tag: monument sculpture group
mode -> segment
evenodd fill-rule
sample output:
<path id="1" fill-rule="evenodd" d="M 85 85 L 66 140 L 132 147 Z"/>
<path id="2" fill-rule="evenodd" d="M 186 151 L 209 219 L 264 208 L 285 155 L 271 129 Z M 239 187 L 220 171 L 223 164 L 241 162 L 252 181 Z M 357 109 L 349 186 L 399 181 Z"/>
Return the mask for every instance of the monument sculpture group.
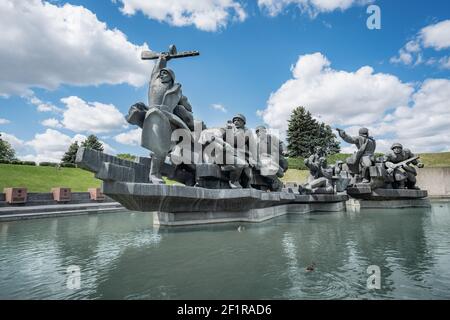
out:
<path id="1" fill-rule="evenodd" d="M 246 127 L 246 117 L 239 113 L 221 127 L 210 128 L 202 121 L 194 120 L 193 109 L 176 78 L 174 71 L 167 67 L 167 62 L 173 59 L 200 55 L 198 51 L 178 52 L 173 44 L 168 52 L 158 53 L 144 51 L 141 59 L 156 60 L 150 79 L 147 104 L 139 102 L 130 107 L 126 120 L 142 129 L 141 146 L 149 151 L 149 157 L 140 157 L 136 162 L 129 161 L 88 149 L 80 148 L 76 158 L 79 165 L 96 173 L 96 177 L 103 180 L 103 192 L 121 203 L 130 210 L 155 211 L 155 224 L 178 225 L 233 221 L 261 221 L 290 212 L 333 211 L 343 210 L 349 195 L 360 201 L 392 200 L 397 201 L 407 200 L 408 205 L 424 205 L 418 200 L 427 197 L 426 191 L 418 190 L 415 179 L 416 171 L 412 166 L 423 167 L 417 157 L 397 142 L 392 147 L 392 152 L 382 157 L 375 157 L 376 143 L 366 128 L 360 128 L 358 136 L 351 136 L 340 129 L 336 129 L 343 140 L 356 145 L 357 151 L 348 159 L 328 166 L 325 153 L 319 148 L 304 162 L 311 172 L 308 182 L 297 190 L 283 187 L 281 180 L 288 167 L 285 145 L 264 126 L 259 126 L 253 131 Z M 180 185 L 166 185 L 163 176 L 180 183 Z"/>

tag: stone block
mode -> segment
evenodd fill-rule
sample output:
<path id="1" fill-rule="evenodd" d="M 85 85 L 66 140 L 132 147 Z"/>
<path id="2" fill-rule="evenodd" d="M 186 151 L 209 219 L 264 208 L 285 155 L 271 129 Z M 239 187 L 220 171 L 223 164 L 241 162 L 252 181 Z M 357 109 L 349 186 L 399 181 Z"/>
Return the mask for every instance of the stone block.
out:
<path id="1" fill-rule="evenodd" d="M 52 187 L 51 192 L 53 196 L 53 200 L 57 202 L 64 202 L 71 201 L 72 197 L 70 188 L 66 188 L 58 187 L 57 188 L 53 188 Z"/>
<path id="2" fill-rule="evenodd" d="M 100 170 L 96 173 L 95 177 L 101 180 L 123 181 L 128 182 L 135 182 L 135 170 L 132 168 L 111 163 L 106 162 L 101 165 Z"/>
<path id="3" fill-rule="evenodd" d="M 26 203 L 27 199 L 27 188 L 4 188 L 5 197 L 5 201 L 10 204 L 17 204 Z"/>
<path id="4" fill-rule="evenodd" d="M 90 197 L 90 199 L 96 201 L 100 201 L 105 200 L 105 196 L 102 192 L 100 188 L 89 188 L 88 190 Z"/>

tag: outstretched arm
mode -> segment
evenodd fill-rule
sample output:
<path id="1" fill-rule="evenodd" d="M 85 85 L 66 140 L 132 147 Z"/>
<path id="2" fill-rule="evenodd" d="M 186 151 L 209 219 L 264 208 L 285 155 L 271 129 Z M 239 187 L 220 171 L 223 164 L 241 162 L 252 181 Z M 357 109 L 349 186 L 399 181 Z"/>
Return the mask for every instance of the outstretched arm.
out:
<path id="1" fill-rule="evenodd" d="M 167 62 L 170 58 L 169 56 L 165 54 L 161 54 L 157 60 L 152 71 L 151 77 L 151 81 L 152 80 L 159 76 L 160 71 L 167 66 Z"/>
<path id="2" fill-rule="evenodd" d="M 338 132 L 340 137 L 346 142 L 352 144 L 356 144 L 358 140 L 356 137 L 353 137 L 347 134 L 344 130 L 338 129 L 337 130 Z"/>

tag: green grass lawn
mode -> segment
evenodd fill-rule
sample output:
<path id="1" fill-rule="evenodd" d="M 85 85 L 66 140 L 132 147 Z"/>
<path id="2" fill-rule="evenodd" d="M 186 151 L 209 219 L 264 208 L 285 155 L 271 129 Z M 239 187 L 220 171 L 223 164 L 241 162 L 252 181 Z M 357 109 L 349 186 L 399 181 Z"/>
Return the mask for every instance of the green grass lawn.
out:
<path id="1" fill-rule="evenodd" d="M 63 168 L 57 169 L 53 167 L 28 166 L 24 165 L 0 164 L 0 192 L 3 192 L 3 188 L 8 187 L 26 187 L 29 192 L 50 192 L 51 188 L 56 187 L 70 187 L 72 192 L 87 192 L 88 188 L 100 187 L 101 181 L 95 178 L 93 173 L 77 168 Z"/>
<path id="2" fill-rule="evenodd" d="M 424 163 L 426 167 L 450 167 L 450 152 L 444 152 L 440 153 L 426 153 L 420 154 L 420 160 Z"/>
<path id="3" fill-rule="evenodd" d="M 87 192 L 88 188 L 100 187 L 102 181 L 95 178 L 93 173 L 87 171 L 79 168 L 63 168 L 57 169 L 53 167 L 42 166 L 13 165 L 11 164 L 0 164 L 0 193 L 6 187 L 26 187 L 29 192 L 50 192 L 51 188 L 58 187 L 70 187 L 72 192 Z M 171 185 L 176 182 L 165 178 L 166 184 Z"/>
<path id="4" fill-rule="evenodd" d="M 288 169 L 285 174 L 284 176 L 281 180 L 284 182 L 289 182 L 306 183 L 309 173 L 309 171 L 305 170 L 292 169 Z"/>

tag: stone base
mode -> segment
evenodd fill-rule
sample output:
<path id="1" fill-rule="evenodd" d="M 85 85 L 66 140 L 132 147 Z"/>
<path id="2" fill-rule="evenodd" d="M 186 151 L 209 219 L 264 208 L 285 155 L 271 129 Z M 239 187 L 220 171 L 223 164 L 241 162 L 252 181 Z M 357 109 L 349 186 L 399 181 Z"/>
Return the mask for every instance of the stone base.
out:
<path id="1" fill-rule="evenodd" d="M 368 185 L 362 186 L 353 187 L 347 188 L 347 193 L 350 197 L 358 199 L 367 200 L 378 200 L 376 201 L 386 200 L 390 201 L 393 200 L 399 200 L 418 199 L 425 198 L 429 195 L 426 190 L 397 189 L 384 189 L 380 188 L 373 190 Z"/>
<path id="2" fill-rule="evenodd" d="M 319 212 L 338 212 L 346 209 L 344 202 L 337 202 L 333 203 L 322 203 L 300 204 L 290 204 L 258 209 L 251 209 L 246 211 L 230 212 L 223 211 L 209 212 L 178 212 L 174 213 L 160 212 L 154 212 L 153 219 L 154 225 L 167 226 L 180 226 L 206 224 L 218 223 L 241 222 L 249 222 L 256 223 L 264 221 L 287 214 L 297 214 Z"/>
<path id="3" fill-rule="evenodd" d="M 250 222 L 259 222 L 292 212 L 301 213 L 319 211 L 338 211 L 345 210 L 345 202 L 349 197 L 344 194 L 333 194 L 301 195 L 288 192 L 266 192 L 254 189 L 208 189 L 195 187 L 168 185 L 157 185 L 145 183 L 115 182 L 104 181 L 103 186 L 103 192 L 120 203 L 128 209 L 134 211 L 155 212 L 155 224 L 164 225 L 184 225 L 241 221 Z"/>
<path id="4" fill-rule="evenodd" d="M 428 198 L 411 199 L 404 199 L 382 200 L 369 200 L 350 198 L 346 203 L 347 209 L 353 211 L 359 211 L 360 209 L 371 208 L 384 209 L 401 208 L 424 207 L 428 208 L 432 206 Z"/>

